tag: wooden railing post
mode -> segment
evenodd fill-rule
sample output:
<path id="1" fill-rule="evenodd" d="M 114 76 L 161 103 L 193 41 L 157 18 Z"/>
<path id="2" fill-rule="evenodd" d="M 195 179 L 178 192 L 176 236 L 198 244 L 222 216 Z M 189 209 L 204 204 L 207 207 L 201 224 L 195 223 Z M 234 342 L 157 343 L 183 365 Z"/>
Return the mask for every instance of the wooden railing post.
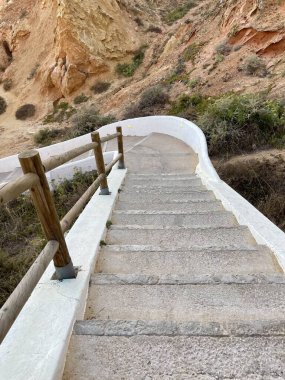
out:
<path id="1" fill-rule="evenodd" d="M 118 145 L 118 153 L 122 155 L 118 163 L 118 169 L 125 169 L 124 154 L 123 142 L 122 127 L 118 126 L 117 125 L 116 129 L 118 133 L 120 133 L 121 134 L 117 137 Z"/>
<path id="2" fill-rule="evenodd" d="M 102 174 L 102 179 L 100 182 L 101 195 L 109 195 L 110 193 L 108 186 L 107 178 L 106 175 L 104 159 L 103 155 L 101 142 L 99 132 L 96 131 L 91 133 L 91 135 L 92 141 L 97 143 L 96 147 L 94 149 L 94 153 L 96 161 L 97 170 L 98 176 Z"/>
<path id="3" fill-rule="evenodd" d="M 56 271 L 57 278 L 61 280 L 76 277 L 72 261 L 69 254 L 56 209 L 53 198 L 51 194 L 48 182 L 46 178 L 43 165 L 38 151 L 34 150 L 21 153 L 18 157 L 24 174 L 31 173 L 37 174 L 40 180 L 40 184 L 31 188 L 32 199 L 42 226 L 44 232 L 48 241 L 54 240 L 59 242 L 59 248 L 53 259 Z"/>

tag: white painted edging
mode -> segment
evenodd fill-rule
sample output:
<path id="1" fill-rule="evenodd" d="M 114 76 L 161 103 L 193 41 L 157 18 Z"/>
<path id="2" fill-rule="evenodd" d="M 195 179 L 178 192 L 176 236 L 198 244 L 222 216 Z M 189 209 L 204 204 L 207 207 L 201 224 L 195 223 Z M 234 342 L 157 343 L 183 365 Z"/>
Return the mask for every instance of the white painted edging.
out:
<path id="1" fill-rule="evenodd" d="M 52 380 L 61 378 L 70 337 L 75 319 L 83 319 L 90 277 L 96 262 L 98 249 L 106 231 L 106 222 L 110 217 L 118 192 L 127 170 L 118 170 L 116 164 L 108 177 L 109 188 L 112 193 L 108 196 L 99 196 L 99 188 L 66 237 L 68 247 L 75 266 L 79 266 L 80 270 L 75 280 L 54 281 L 50 280 L 54 270 L 52 262 L 49 266 L 26 304 L 19 315 L 0 347 L 0 380 Z"/>

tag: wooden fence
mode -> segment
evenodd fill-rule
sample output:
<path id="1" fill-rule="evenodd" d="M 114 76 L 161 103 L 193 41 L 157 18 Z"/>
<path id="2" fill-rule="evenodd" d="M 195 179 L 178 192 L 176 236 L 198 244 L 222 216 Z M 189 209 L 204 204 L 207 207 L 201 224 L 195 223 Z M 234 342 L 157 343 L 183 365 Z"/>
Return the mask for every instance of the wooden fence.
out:
<path id="1" fill-rule="evenodd" d="M 83 146 L 73 149 L 67 152 L 42 161 L 38 151 L 32 150 L 21 153 L 18 157 L 24 174 L 19 178 L 10 182 L 0 189 L 0 206 L 16 198 L 29 189 L 44 233 L 48 242 L 31 267 L 0 310 L 0 343 L 2 341 L 28 299 L 50 262 L 54 261 L 56 276 L 59 280 L 76 278 L 76 272 L 69 254 L 64 235 L 79 215 L 99 186 L 101 190 L 99 194 L 106 195 L 110 194 L 108 186 L 107 175 L 117 161 L 120 169 L 125 169 L 124 158 L 122 127 L 117 127 L 117 133 L 112 134 L 100 139 L 99 131 L 91 133 L 92 142 Z M 90 150 L 94 150 L 98 176 L 96 179 L 60 222 L 53 198 L 45 173 L 69 161 Z M 116 158 L 105 167 L 102 149 L 102 143 L 113 139 L 117 137 L 118 145 L 118 154 Z"/>

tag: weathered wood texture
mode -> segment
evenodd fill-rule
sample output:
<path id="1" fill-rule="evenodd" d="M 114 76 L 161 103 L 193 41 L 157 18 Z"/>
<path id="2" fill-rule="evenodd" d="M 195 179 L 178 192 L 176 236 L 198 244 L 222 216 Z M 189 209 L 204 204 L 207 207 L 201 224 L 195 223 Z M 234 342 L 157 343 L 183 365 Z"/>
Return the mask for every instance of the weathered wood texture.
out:
<path id="1" fill-rule="evenodd" d="M 23 307 L 27 301 L 38 282 L 46 269 L 50 262 L 53 258 L 59 247 L 59 243 L 56 241 L 49 241 L 18 285 L 3 306 L 0 311 L 0 344 L 7 333 Z"/>
<path id="2" fill-rule="evenodd" d="M 56 210 L 53 198 L 51 194 L 39 153 L 35 150 L 31 150 L 20 154 L 19 159 L 24 174 L 29 173 L 34 173 L 38 175 L 40 179 L 40 184 L 31 188 L 32 199 L 42 226 L 44 232 L 48 241 L 55 240 L 59 242 L 59 247 L 58 251 L 54 257 L 54 263 L 56 267 L 64 267 L 72 262 L 68 250 Z"/>
<path id="3" fill-rule="evenodd" d="M 108 135 L 100 139 L 101 141 L 101 143 L 103 143 L 111 140 L 119 136 L 119 133 L 118 132 L 110 135 Z"/>
<path id="4" fill-rule="evenodd" d="M 95 131 L 97 132 L 92 132 L 91 135 L 92 141 L 97 143 L 94 149 L 94 152 L 96 163 L 98 175 L 102 175 L 101 178 L 100 186 L 101 190 L 102 193 L 107 194 L 109 193 L 108 184 L 106 176 L 105 166 L 100 137 L 99 132 Z"/>
<path id="5" fill-rule="evenodd" d="M 57 167 L 62 165 L 67 162 L 75 158 L 80 155 L 85 153 L 95 148 L 96 144 L 97 143 L 90 143 L 85 145 L 78 148 L 73 149 L 65 153 L 51 157 L 43 161 L 43 164 L 45 172 L 47 172 Z"/>
<path id="6" fill-rule="evenodd" d="M 121 157 L 119 161 L 118 168 L 120 169 L 124 169 L 125 167 L 124 156 L 123 139 L 122 131 L 122 127 L 118 126 L 119 127 L 116 127 L 118 138 L 117 136 L 118 146 L 118 153 L 121 154 Z"/>
<path id="7" fill-rule="evenodd" d="M 15 180 L 10 182 L 3 186 L 0 190 L 0 205 L 4 204 L 16 198 L 24 192 L 28 190 L 34 186 L 38 185 L 40 181 L 38 175 L 33 173 L 28 173 Z"/>

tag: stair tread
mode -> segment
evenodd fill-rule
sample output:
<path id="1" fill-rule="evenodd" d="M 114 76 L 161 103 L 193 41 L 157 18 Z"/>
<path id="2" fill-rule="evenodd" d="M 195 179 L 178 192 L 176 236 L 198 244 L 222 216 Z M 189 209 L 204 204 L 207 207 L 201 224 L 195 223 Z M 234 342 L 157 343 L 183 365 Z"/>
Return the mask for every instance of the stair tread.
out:
<path id="1" fill-rule="evenodd" d="M 162 285 L 138 285 L 134 284 L 126 285 L 95 285 L 91 283 L 85 318 L 112 319 L 134 319 L 157 320 L 196 321 L 220 322 L 237 320 L 283 319 L 285 311 L 285 285 L 276 283 L 260 284 L 230 284 Z"/>
<path id="2" fill-rule="evenodd" d="M 270 320 L 260 320 L 248 321 L 238 320 L 226 322 L 207 322 L 193 321 L 187 322 L 167 321 L 153 320 L 155 321 L 143 320 L 132 320 L 92 319 L 88 320 L 76 321 L 74 328 L 74 335 L 116 336 L 134 336 L 138 335 L 157 336 L 246 336 L 254 336 L 285 335 L 285 319 L 279 320 L 274 319 Z"/>
<path id="3" fill-rule="evenodd" d="M 188 337 L 180 336 L 176 337 L 160 336 L 109 337 L 101 336 L 72 336 L 70 350 L 68 357 L 63 380 L 75 380 L 98 379 L 102 380 L 141 379 L 149 380 L 170 379 L 188 379 L 205 380 L 226 379 L 247 380 L 254 379 L 279 380 L 284 379 L 285 368 L 284 355 L 285 337 L 206 337 L 194 336 Z"/>
<path id="4" fill-rule="evenodd" d="M 228 250 L 224 249 L 214 250 L 201 249 L 184 251 L 172 250 L 159 250 L 161 251 L 143 249 L 139 246 L 134 247 L 130 246 L 120 246 L 111 245 L 101 248 L 96 268 L 98 272 L 129 274 L 145 274 L 162 275 L 171 273 L 176 274 L 210 274 L 225 273 L 246 274 L 251 271 L 257 273 L 262 272 L 273 273 L 281 270 L 275 258 L 269 250 L 258 246 L 254 249 L 240 250 Z"/>
<path id="5" fill-rule="evenodd" d="M 148 226 L 131 226 L 127 228 L 126 226 L 118 227 L 115 226 L 109 230 L 106 237 L 106 242 L 111 245 L 114 244 L 125 244 L 138 245 L 147 243 L 149 245 L 156 245 L 161 247 L 190 248 L 194 246 L 207 247 L 215 246 L 218 247 L 230 246 L 234 247 L 245 248 L 256 245 L 255 241 L 247 228 L 242 226 L 218 227 L 199 227 L 195 228 L 187 226 L 183 227 L 172 227 L 164 228 L 160 226 L 156 226 L 155 228 L 145 228 Z"/>

